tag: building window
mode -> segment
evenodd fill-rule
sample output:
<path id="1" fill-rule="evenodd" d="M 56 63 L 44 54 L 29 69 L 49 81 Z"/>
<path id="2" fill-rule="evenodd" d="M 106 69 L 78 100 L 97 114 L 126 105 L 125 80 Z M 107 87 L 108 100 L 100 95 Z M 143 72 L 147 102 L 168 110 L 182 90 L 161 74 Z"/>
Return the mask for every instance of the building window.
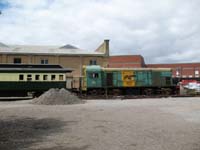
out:
<path id="1" fill-rule="evenodd" d="M 40 80 L 40 76 L 39 75 L 35 75 L 35 79 L 36 81 Z"/>
<path id="2" fill-rule="evenodd" d="M 41 59 L 41 64 L 48 64 L 48 59 Z"/>
<path id="3" fill-rule="evenodd" d="M 21 64 L 21 58 L 14 58 L 13 61 L 13 63 L 17 64 Z"/>
<path id="4" fill-rule="evenodd" d="M 95 60 L 90 60 L 89 66 L 90 65 L 97 65 L 97 61 Z"/>
<path id="5" fill-rule="evenodd" d="M 55 75 L 51 75 L 51 80 L 55 80 L 56 78 L 56 76 Z"/>
<path id="6" fill-rule="evenodd" d="M 24 80 L 24 75 L 19 75 L 19 80 Z"/>
<path id="7" fill-rule="evenodd" d="M 178 70 L 176 72 L 176 77 L 179 77 L 180 74 Z"/>
<path id="8" fill-rule="evenodd" d="M 63 75 L 59 75 L 59 80 L 62 81 L 64 79 Z"/>
<path id="9" fill-rule="evenodd" d="M 32 75 L 28 74 L 27 77 L 27 81 L 31 81 L 32 79 Z"/>
<path id="10" fill-rule="evenodd" d="M 48 80 L 48 75 L 43 75 L 43 80 Z"/>

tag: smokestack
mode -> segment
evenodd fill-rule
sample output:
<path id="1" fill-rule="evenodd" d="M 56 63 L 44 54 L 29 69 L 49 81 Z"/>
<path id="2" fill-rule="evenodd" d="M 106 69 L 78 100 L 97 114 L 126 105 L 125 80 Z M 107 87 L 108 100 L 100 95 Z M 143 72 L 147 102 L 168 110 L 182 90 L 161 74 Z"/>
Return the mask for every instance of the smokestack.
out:
<path id="1" fill-rule="evenodd" d="M 108 56 L 109 56 L 109 40 L 107 39 L 104 40 L 104 44 L 105 48 L 104 46 L 105 50 L 105 55 Z"/>

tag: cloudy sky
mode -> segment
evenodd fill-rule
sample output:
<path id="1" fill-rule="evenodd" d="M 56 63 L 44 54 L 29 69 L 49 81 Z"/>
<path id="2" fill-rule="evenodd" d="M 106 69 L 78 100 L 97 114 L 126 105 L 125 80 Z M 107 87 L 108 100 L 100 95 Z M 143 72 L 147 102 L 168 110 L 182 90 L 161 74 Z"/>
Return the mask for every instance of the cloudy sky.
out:
<path id="1" fill-rule="evenodd" d="M 0 16 L 0 42 L 7 44 L 23 44 L 46 45 L 58 45 L 71 44 L 83 49 L 92 51 L 96 49 L 101 42 L 105 39 L 110 39 L 110 50 L 112 55 L 141 54 L 145 59 L 146 63 L 163 63 L 186 62 L 200 62 L 200 0 L 0 0 L 0 9 L 2 13 Z"/>

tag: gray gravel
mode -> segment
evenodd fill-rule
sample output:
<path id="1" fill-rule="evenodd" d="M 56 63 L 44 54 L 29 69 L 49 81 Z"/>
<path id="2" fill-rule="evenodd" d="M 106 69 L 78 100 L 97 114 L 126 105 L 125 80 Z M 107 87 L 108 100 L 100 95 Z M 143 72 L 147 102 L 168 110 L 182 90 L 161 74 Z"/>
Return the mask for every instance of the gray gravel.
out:
<path id="1" fill-rule="evenodd" d="M 14 150 L 13 145 L 20 145 L 19 149 L 29 149 L 52 150 L 56 149 L 67 150 L 200 150 L 200 98 L 163 98 L 161 99 L 120 100 L 88 100 L 85 104 L 69 105 L 36 105 L 30 104 L 30 101 L 8 102 L 0 102 L 0 115 L 1 119 L 0 126 L 1 128 L 0 137 L 4 136 L 4 141 L 0 143 L 0 147 L 6 147 L 10 150 Z M 36 133 L 31 136 L 30 132 Z M 5 131 L 9 129 L 10 133 Z M 13 138 L 9 138 L 11 134 Z M 9 127 L 13 128 L 11 131 Z"/>
<path id="2" fill-rule="evenodd" d="M 32 100 L 33 105 L 34 104 L 45 105 L 59 105 L 74 104 L 78 104 L 83 103 L 83 100 L 79 99 L 78 96 L 77 96 L 63 88 L 61 89 L 51 89 L 47 91 L 39 97 Z"/>

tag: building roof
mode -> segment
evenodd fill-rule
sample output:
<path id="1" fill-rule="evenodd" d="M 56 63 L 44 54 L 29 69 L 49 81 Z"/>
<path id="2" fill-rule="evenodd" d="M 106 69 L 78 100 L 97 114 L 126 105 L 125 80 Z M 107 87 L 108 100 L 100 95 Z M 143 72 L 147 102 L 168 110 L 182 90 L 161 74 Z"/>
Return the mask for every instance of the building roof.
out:
<path id="1" fill-rule="evenodd" d="M 145 66 L 144 58 L 140 55 L 119 55 L 117 56 L 110 56 L 108 61 L 109 65 L 109 67 L 123 68 L 128 67 L 126 68 L 131 67 L 141 67 Z"/>
<path id="2" fill-rule="evenodd" d="M 43 55 L 100 55 L 98 56 L 104 55 L 104 53 L 98 52 L 91 52 L 81 49 L 77 48 L 74 46 L 67 44 L 69 45 L 59 46 L 54 46 L 32 45 L 6 45 L 2 43 L 0 43 L 0 53 L 3 54 L 26 54 Z"/>
<path id="3" fill-rule="evenodd" d="M 74 70 L 70 68 L 63 68 L 62 66 L 58 65 L 43 65 L 39 64 L 41 65 L 35 64 L 0 64 L 0 72 L 71 72 Z"/>

